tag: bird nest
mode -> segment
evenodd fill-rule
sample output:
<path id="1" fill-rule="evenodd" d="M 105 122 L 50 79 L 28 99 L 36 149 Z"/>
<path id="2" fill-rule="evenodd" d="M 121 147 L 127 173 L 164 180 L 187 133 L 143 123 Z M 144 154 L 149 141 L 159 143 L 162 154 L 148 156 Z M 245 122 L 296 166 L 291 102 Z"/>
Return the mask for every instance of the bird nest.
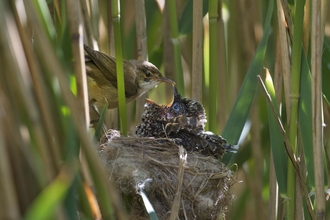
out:
<path id="1" fill-rule="evenodd" d="M 215 158 L 211 156 L 206 156 L 202 155 L 198 152 L 188 152 L 181 146 L 176 145 L 173 141 L 165 139 L 142 138 L 130 137 L 121 137 L 117 131 L 109 130 L 105 138 L 100 141 L 100 146 L 99 153 L 102 159 L 105 163 L 111 179 L 115 182 L 118 189 L 124 198 L 130 198 L 129 205 L 129 213 L 132 219 L 149 219 L 149 217 L 142 199 L 141 194 L 146 193 L 156 213 L 160 219 L 202 219 L 218 219 L 224 215 L 233 200 L 233 196 L 230 190 L 235 181 L 233 177 L 233 172 Z"/>

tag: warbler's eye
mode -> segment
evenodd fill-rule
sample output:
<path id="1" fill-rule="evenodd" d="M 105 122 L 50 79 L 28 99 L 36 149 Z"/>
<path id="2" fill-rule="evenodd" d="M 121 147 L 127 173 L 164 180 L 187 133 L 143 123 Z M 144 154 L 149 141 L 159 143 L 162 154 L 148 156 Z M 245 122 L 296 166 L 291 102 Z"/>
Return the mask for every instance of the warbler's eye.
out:
<path id="1" fill-rule="evenodd" d="M 147 70 L 145 72 L 145 76 L 148 77 L 152 76 L 151 75 L 151 72 Z"/>

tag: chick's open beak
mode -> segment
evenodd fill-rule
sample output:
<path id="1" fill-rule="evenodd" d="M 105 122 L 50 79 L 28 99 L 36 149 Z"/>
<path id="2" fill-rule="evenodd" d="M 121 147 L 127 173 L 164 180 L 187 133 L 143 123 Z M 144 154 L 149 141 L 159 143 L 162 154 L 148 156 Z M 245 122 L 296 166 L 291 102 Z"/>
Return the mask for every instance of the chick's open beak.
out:
<path id="1" fill-rule="evenodd" d="M 155 104 L 159 106 L 161 106 L 161 105 L 148 98 L 144 99 L 149 103 L 151 104 Z"/>
<path id="2" fill-rule="evenodd" d="M 165 105 L 168 107 L 172 106 L 172 105 L 174 101 L 174 97 L 178 95 L 179 95 L 179 93 L 174 83 L 173 86 L 173 98 L 171 102 Z"/>
<path id="3" fill-rule="evenodd" d="M 172 105 L 174 101 L 174 97 L 177 95 L 179 95 L 179 93 L 175 85 L 175 82 L 169 79 L 165 78 L 162 79 L 165 79 L 161 81 L 166 82 L 167 82 L 172 84 L 173 86 L 173 92 L 174 90 L 173 98 L 171 102 L 163 106 L 165 106 L 165 107 L 169 107 L 172 106 Z M 155 104 L 159 106 L 161 106 L 163 105 L 158 104 L 152 100 L 148 98 L 144 99 L 149 103 L 151 104 Z M 161 80 L 160 78 L 159 80 Z"/>

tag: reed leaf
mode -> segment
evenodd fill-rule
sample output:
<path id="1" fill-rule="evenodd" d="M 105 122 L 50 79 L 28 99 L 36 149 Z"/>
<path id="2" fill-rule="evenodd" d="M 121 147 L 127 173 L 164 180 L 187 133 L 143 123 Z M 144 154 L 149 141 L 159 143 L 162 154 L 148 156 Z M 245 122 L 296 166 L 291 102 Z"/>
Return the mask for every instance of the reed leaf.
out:
<path id="1" fill-rule="evenodd" d="M 78 176 L 77 181 L 77 193 L 79 197 L 79 204 L 78 204 L 80 209 L 83 210 L 83 213 L 85 217 L 90 219 L 94 218 L 94 220 L 96 216 L 93 213 L 91 205 L 88 200 L 86 191 L 84 187 L 84 184 L 81 179 L 80 176 Z"/>
<path id="2" fill-rule="evenodd" d="M 271 20 L 274 9 L 274 2 L 270 0 L 267 11 L 267 16 L 265 20 L 264 27 L 264 33 L 262 38 L 255 53 L 242 85 L 235 103 L 228 120 L 222 133 L 223 137 L 227 139 L 229 143 L 237 144 L 244 126 L 246 122 L 250 109 L 257 86 L 257 76 L 263 68 L 263 62 L 266 52 L 268 39 L 270 35 L 271 31 Z"/>
<path id="3" fill-rule="evenodd" d="M 280 130 L 282 134 L 283 140 L 285 144 L 284 145 L 287 154 L 295 170 L 297 179 L 296 186 L 298 190 L 299 188 L 299 194 L 304 196 L 305 198 L 309 213 L 310 217 L 315 220 L 315 214 L 314 214 L 312 205 L 306 185 L 306 179 L 305 175 L 306 171 L 300 166 L 299 160 L 296 159 L 297 157 L 294 153 L 291 146 L 285 130 L 276 110 L 275 106 L 273 104 L 272 99 L 267 90 L 265 85 L 263 83 L 260 76 L 258 76 L 259 79 L 266 95 L 267 100 L 274 117 L 277 123 L 277 126 Z M 298 210 L 302 207 L 297 207 Z M 301 163 L 304 164 L 303 160 Z"/>
<path id="4" fill-rule="evenodd" d="M 275 171 L 280 193 L 284 196 L 287 194 L 287 176 L 288 158 L 285 150 L 284 141 L 281 130 L 279 128 L 273 113 L 268 102 L 267 105 L 267 109 L 269 125 L 271 145 L 274 164 Z M 276 97 L 275 91 L 272 79 L 268 71 L 266 74 L 265 83 L 268 93 L 270 96 L 274 107 L 277 112 L 277 117 L 280 117 L 279 110 L 279 106 L 277 102 Z"/>
<path id="5" fill-rule="evenodd" d="M 304 54 L 302 54 L 301 69 L 300 91 L 299 110 L 299 129 L 301 133 L 300 135 L 302 140 L 302 144 L 304 149 L 304 156 L 308 173 L 308 180 L 309 186 L 313 187 L 315 186 L 314 181 L 315 183 L 314 176 L 314 167 L 313 148 L 310 146 L 313 146 L 312 127 L 310 126 L 312 122 L 312 109 L 311 86 L 311 79 L 310 70 L 307 59 Z"/>
<path id="6" fill-rule="evenodd" d="M 43 28 L 45 29 L 49 39 L 55 40 L 56 36 L 56 31 L 54 26 L 47 6 L 46 1 L 40 0 L 35 0 L 31 2 L 34 6 L 36 10 L 34 11 L 39 14 L 38 15 L 42 24 Z"/>
<path id="7" fill-rule="evenodd" d="M 71 173 L 72 169 L 67 166 L 63 166 L 62 170 L 58 176 L 45 188 L 43 190 L 34 201 L 26 214 L 24 218 L 27 220 L 40 219 L 48 219 L 52 218 L 55 214 L 56 209 L 57 209 L 63 200 L 67 193 L 72 183 L 74 174 Z"/>
<path id="8" fill-rule="evenodd" d="M 144 189 L 141 189 L 140 194 L 142 198 L 144 205 L 146 208 L 148 214 L 150 218 L 150 220 L 157 220 L 159 219 L 150 201 L 149 200 L 149 199 Z"/>
<path id="9" fill-rule="evenodd" d="M 322 82 L 330 82 L 330 40 L 329 38 L 325 36 L 324 39 L 324 49 L 322 57 Z M 326 84 L 328 83 L 322 83 L 322 90 L 323 94 L 327 100 L 330 100 L 330 87 Z"/>

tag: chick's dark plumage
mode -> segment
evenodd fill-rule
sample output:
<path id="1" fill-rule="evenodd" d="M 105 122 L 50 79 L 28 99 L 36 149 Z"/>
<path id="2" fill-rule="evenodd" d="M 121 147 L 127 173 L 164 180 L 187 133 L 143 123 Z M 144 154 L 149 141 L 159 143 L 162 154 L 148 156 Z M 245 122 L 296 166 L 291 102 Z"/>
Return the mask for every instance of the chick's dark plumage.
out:
<path id="1" fill-rule="evenodd" d="M 162 138 L 166 137 L 164 127 L 165 129 L 166 119 L 166 115 L 164 106 L 157 105 L 157 104 L 149 100 L 148 100 L 146 104 L 144 105 L 145 111 L 142 115 L 141 118 L 141 123 L 137 126 L 136 131 L 136 135 L 140 136 L 141 137 L 151 137 Z"/>
<path id="2" fill-rule="evenodd" d="M 162 106 L 150 101 L 145 106 L 146 110 L 141 119 L 141 123 L 137 128 L 136 134 L 143 137 L 149 137 L 162 138 L 166 137 L 173 140 L 176 144 L 181 145 L 188 151 L 197 151 L 206 156 L 213 156 L 220 159 L 226 151 L 231 149 L 232 145 L 228 144 L 227 141 L 220 136 L 208 131 L 205 131 L 206 115 L 203 106 L 198 102 L 192 99 L 184 98 L 179 94 L 174 86 L 174 98 L 172 103 L 168 106 Z"/>
<path id="3" fill-rule="evenodd" d="M 173 101 L 171 105 L 166 107 L 165 109 L 167 117 L 167 123 L 165 128 L 167 134 L 172 130 L 177 132 L 183 129 L 193 133 L 198 134 L 203 131 L 205 126 L 206 121 L 206 114 L 204 108 L 200 103 L 193 99 L 184 98 L 180 95 L 174 86 L 174 96 Z"/>

